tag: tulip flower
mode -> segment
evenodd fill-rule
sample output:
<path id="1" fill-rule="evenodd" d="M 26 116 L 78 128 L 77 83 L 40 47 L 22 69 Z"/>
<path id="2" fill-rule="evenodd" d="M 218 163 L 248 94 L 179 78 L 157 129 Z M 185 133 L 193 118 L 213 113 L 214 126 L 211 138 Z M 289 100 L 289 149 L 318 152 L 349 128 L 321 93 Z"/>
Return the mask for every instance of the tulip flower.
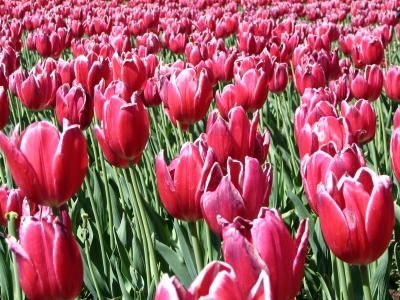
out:
<path id="1" fill-rule="evenodd" d="M 297 140 L 299 148 L 300 160 L 307 154 L 311 155 L 319 149 L 323 145 L 331 141 L 332 141 L 336 144 L 338 151 L 340 151 L 347 146 L 351 145 L 355 140 L 353 134 L 349 131 L 349 127 L 348 122 L 344 117 L 338 118 L 331 116 L 326 117 L 322 117 L 319 121 L 315 123 L 311 126 L 309 124 L 305 124 L 303 128 L 300 132 Z"/>
<path id="2" fill-rule="evenodd" d="M 274 63 L 273 76 L 271 80 L 269 82 L 269 90 L 274 93 L 280 93 L 284 91 L 285 90 L 288 83 L 288 76 L 286 68 L 287 68 L 286 64 Z"/>
<path id="3" fill-rule="evenodd" d="M 390 156 L 393 172 L 398 181 L 400 181 L 400 125 L 399 110 L 398 108 L 395 115 L 395 119 L 394 130 L 391 137 L 390 148 Z"/>
<path id="4" fill-rule="evenodd" d="M 376 129 L 376 115 L 374 107 L 366 100 L 361 99 L 356 102 L 355 106 L 350 105 L 346 102 L 341 102 L 341 108 L 342 116 L 347 119 L 349 126 L 349 131 L 354 135 L 356 139 L 359 144 L 365 144 L 369 142 L 374 138 Z"/>
<path id="5" fill-rule="evenodd" d="M 336 96 L 337 102 L 340 102 L 339 103 L 343 101 L 349 102 L 352 98 L 353 97 L 351 93 L 350 87 L 346 79 L 349 77 L 345 74 L 343 74 L 339 79 L 335 80 L 329 82 L 329 88 Z"/>
<path id="6" fill-rule="evenodd" d="M 93 101 L 88 93 L 81 85 L 75 86 L 71 88 L 68 84 L 63 84 L 58 90 L 56 96 L 56 113 L 57 119 L 60 125 L 62 125 L 64 119 L 67 119 L 71 125 L 75 124 L 79 125 L 81 130 L 85 130 L 90 126 L 94 113 Z"/>
<path id="7" fill-rule="evenodd" d="M 309 234 L 308 219 L 303 219 L 300 224 L 295 240 L 293 240 L 278 211 L 274 209 L 262 208 L 258 217 L 253 221 L 246 220 L 239 217 L 231 224 L 223 224 L 223 242 L 222 251 L 225 262 L 231 265 L 237 277 L 239 287 L 245 295 L 248 294 L 257 281 L 260 274 L 263 271 L 269 272 L 271 284 L 271 299 L 278 299 L 287 300 L 295 298 L 301 285 L 303 276 L 305 259 Z"/>
<path id="8" fill-rule="evenodd" d="M 132 96 L 132 102 L 128 103 L 117 96 L 113 96 L 103 104 L 103 118 L 101 130 L 96 124 L 94 129 L 96 138 L 110 163 L 119 167 L 127 167 L 127 161 L 132 161 L 133 164 L 138 164 L 149 137 L 150 129 L 150 119 L 147 111 L 138 95 Z M 115 160 L 114 155 L 120 159 Z"/>
<path id="9" fill-rule="evenodd" d="M 36 205 L 32 202 L 27 201 L 23 192 L 19 189 L 8 190 L 5 184 L 0 189 L 0 224 L 6 227 L 8 223 L 7 219 L 5 218 L 5 214 L 12 211 L 18 214 L 18 218 L 16 220 L 16 228 L 19 228 L 22 217 L 27 216 L 33 215 L 36 209 Z"/>
<path id="10" fill-rule="evenodd" d="M 212 166 L 216 161 L 215 155 L 211 149 L 207 149 L 205 142 L 200 138 L 194 143 L 186 143 L 183 145 L 179 155 L 172 160 L 168 167 L 165 161 L 162 149 L 156 159 L 155 165 L 157 185 L 161 200 L 166 210 L 174 217 L 178 219 L 190 222 L 199 220 L 203 218 L 200 205 L 200 200 L 202 195 L 205 191 L 205 186 L 207 178 Z"/>
<path id="11" fill-rule="evenodd" d="M 217 160 L 224 172 L 226 171 L 226 164 L 229 157 L 244 163 L 246 156 L 254 157 L 262 164 L 265 160 L 268 153 L 270 138 L 269 132 L 266 129 L 263 135 L 257 130 L 259 119 L 259 115 L 256 111 L 252 122 L 250 123 L 246 114 L 243 108 L 239 106 L 233 108 L 229 114 L 229 124 L 222 118 L 217 116 L 217 109 L 211 112 L 208 119 L 206 133 L 207 141 L 207 145 L 212 148 L 216 156 Z"/>
<path id="12" fill-rule="evenodd" d="M 221 167 L 216 163 L 211 170 L 210 175 L 214 179 L 206 188 L 207 192 L 204 193 L 201 199 L 201 207 L 204 218 L 207 224 L 213 232 L 222 237 L 222 227 L 217 220 L 217 216 L 221 216 L 225 221 L 232 222 L 238 216 L 251 220 L 255 219 L 260 211 L 261 207 L 267 207 L 269 203 L 269 197 L 272 185 L 272 167 L 268 162 L 263 169 L 259 161 L 250 157 L 246 157 L 245 164 L 228 158 L 228 174 L 221 179 L 217 185 L 217 182 L 222 175 Z"/>
<path id="13" fill-rule="evenodd" d="M 44 216 L 26 217 L 21 224 L 19 232 L 20 239 L 18 243 L 14 237 L 10 237 L 6 240 L 11 250 L 15 253 L 20 284 L 27 298 L 34 300 L 51 299 L 72 300 L 78 295 L 82 287 L 83 281 L 83 264 L 79 248 L 72 233 L 72 226 L 71 221 L 66 210 L 62 208 L 60 218 L 49 214 Z"/>
<path id="14" fill-rule="evenodd" d="M 394 101 L 400 101 L 400 67 L 396 66 L 390 66 L 390 67 L 387 73 L 384 78 L 384 85 L 386 93 L 389 99 L 393 100 Z"/>
<path id="15" fill-rule="evenodd" d="M 271 285 L 269 276 L 267 271 L 261 271 L 257 281 L 248 294 L 243 293 L 238 286 L 238 282 L 234 270 L 229 264 L 219 261 L 215 261 L 208 264 L 199 274 L 189 287 L 187 292 L 175 276 L 169 277 L 166 273 L 162 278 L 156 290 L 155 300 L 168 300 L 166 299 L 183 300 L 217 299 L 224 300 L 242 300 L 271 299 Z"/>
<path id="16" fill-rule="evenodd" d="M 295 70 L 295 84 L 296 88 L 300 95 L 304 95 L 303 94 L 307 88 L 320 88 L 325 86 L 325 75 L 320 65 L 315 63 L 313 64 L 309 64 L 302 66 L 298 65 Z"/>
<path id="17" fill-rule="evenodd" d="M 10 107 L 9 100 L 7 94 L 5 90 L 1 85 L 0 87 L 0 130 L 3 130 L 4 128 L 7 124 L 9 119 L 10 111 Z"/>
<path id="18" fill-rule="evenodd" d="M 325 184 L 327 183 L 327 176 L 330 172 L 334 173 L 337 178 L 341 178 L 345 173 L 352 177 L 362 167 L 366 167 L 366 162 L 362 150 L 355 144 L 353 144 L 344 148 L 340 151 L 338 151 L 336 145 L 332 142 L 330 142 L 320 147 L 320 149 L 311 155 L 305 155 L 301 161 L 301 167 L 300 169 L 305 193 L 309 204 L 312 210 L 318 215 L 317 196 L 317 188 L 320 183 Z"/>
<path id="19" fill-rule="evenodd" d="M 319 186 L 317 190 L 317 200 L 322 232 L 328 246 L 339 259 L 350 264 L 366 265 L 378 259 L 386 250 L 391 239 L 395 220 L 393 199 L 391 190 L 392 182 L 387 175 L 379 176 L 372 170 L 364 167 L 359 169 L 353 177 L 345 175 L 339 179 L 332 173 L 328 174 L 327 184 Z"/>
<path id="20" fill-rule="evenodd" d="M 375 101 L 380 96 L 382 89 L 383 80 L 383 76 L 382 72 L 377 65 L 368 65 L 365 70 L 364 77 L 359 71 L 355 71 L 350 70 L 350 81 L 351 91 L 353 95 L 356 99 L 365 99 L 371 102 Z"/>
<path id="21" fill-rule="evenodd" d="M 227 84 L 224 88 L 221 94 L 219 90 L 218 90 L 215 97 L 217 105 L 218 110 L 223 119 L 228 120 L 228 117 L 229 111 L 238 105 L 236 101 L 236 89 L 235 85 L 231 84 Z"/>
<path id="22" fill-rule="evenodd" d="M 378 38 L 370 35 L 366 35 L 362 38 L 361 45 L 361 59 L 364 65 L 371 65 L 375 64 L 379 65 L 384 57 L 384 47 L 382 41 Z"/>
<path id="23" fill-rule="evenodd" d="M 11 139 L 7 138 L 4 133 L 0 132 L 0 146 L 7 160 L 8 166 L 15 182 L 29 200 L 39 205 L 44 205 L 52 207 L 58 207 L 67 202 L 80 188 L 86 174 L 88 163 L 88 158 L 85 138 L 77 125 L 67 126 L 64 123 L 64 130 L 62 135 L 55 126 L 45 121 L 41 121 L 28 126 L 19 137 L 19 125 L 15 128 Z"/>
<path id="24" fill-rule="evenodd" d="M 192 68 L 182 70 L 178 76 L 175 72 L 166 86 L 166 91 L 168 95 L 167 102 L 170 114 L 177 120 L 188 125 L 196 123 L 202 119 L 206 114 L 212 101 L 213 95 L 212 85 L 204 70 L 199 74 Z"/>
<path id="25" fill-rule="evenodd" d="M 234 76 L 233 71 L 234 65 L 235 59 L 236 61 L 237 56 L 236 52 L 229 54 L 223 51 L 218 51 L 212 56 L 213 66 L 213 72 L 215 79 L 219 81 L 228 82 L 232 80 Z"/>

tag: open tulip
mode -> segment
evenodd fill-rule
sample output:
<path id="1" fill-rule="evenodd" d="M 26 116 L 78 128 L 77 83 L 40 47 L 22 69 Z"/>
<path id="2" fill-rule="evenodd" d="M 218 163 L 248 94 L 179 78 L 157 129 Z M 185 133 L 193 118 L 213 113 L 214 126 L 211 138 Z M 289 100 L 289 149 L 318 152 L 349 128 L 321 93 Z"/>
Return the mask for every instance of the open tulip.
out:
<path id="1" fill-rule="evenodd" d="M 39 217 L 28 217 L 23 220 L 19 232 L 20 239 L 18 243 L 14 237 L 9 237 L 7 240 L 10 249 L 15 253 L 21 287 L 28 298 L 32 300 L 54 299 L 71 300 L 75 298 L 79 293 L 82 287 L 83 281 L 83 264 L 79 248 L 72 233 L 72 226 L 71 221 L 66 210 L 61 210 L 61 214 L 60 218 L 53 215 L 47 215 Z"/>
<path id="2" fill-rule="evenodd" d="M 320 185 L 317 190 L 318 209 L 320 218 L 322 232 L 328 246 L 339 259 L 350 264 L 366 265 L 376 260 L 384 253 L 388 246 L 391 238 L 395 220 L 394 213 L 394 204 L 391 189 L 392 182 L 389 177 L 385 175 L 381 176 L 377 175 L 373 170 L 363 167 L 358 170 L 354 177 L 344 175 L 339 181 L 333 173 L 328 174 L 327 185 Z"/>
<path id="3" fill-rule="evenodd" d="M 18 135 L 19 125 L 15 128 L 11 139 L 7 138 L 4 133 L 0 132 L 0 147 L 3 151 L 7 161 L 10 170 L 15 182 L 28 199 L 39 205 L 44 205 L 52 207 L 58 207 L 67 202 L 80 188 L 86 174 L 88 163 L 88 158 L 85 138 L 81 131 L 77 125 L 65 126 L 62 135 L 55 126 L 45 121 L 40 121 L 29 126 L 22 132 L 21 136 Z"/>
<path id="4" fill-rule="evenodd" d="M 76 124 L 80 126 L 81 130 L 85 130 L 90 126 L 94 113 L 94 109 L 92 97 L 88 93 L 80 84 L 71 88 L 68 84 L 64 84 L 57 90 L 56 99 L 56 113 L 57 119 L 60 125 L 62 125 L 64 118 L 68 120 L 70 124 Z"/>
<path id="5" fill-rule="evenodd" d="M 170 114 L 177 120 L 186 124 L 194 124 L 201 120 L 206 114 L 212 101 L 213 95 L 212 85 L 205 72 L 201 70 L 200 74 L 196 74 L 196 70 L 193 68 L 183 69 L 179 74 L 174 73 L 172 76 L 170 81 L 165 83 L 167 84 L 166 89 L 168 96 L 168 105 Z"/>
<path id="6" fill-rule="evenodd" d="M 303 276 L 305 258 L 307 251 L 308 238 L 309 234 L 308 219 L 303 219 L 300 224 L 295 240 L 293 240 L 278 211 L 274 209 L 262 208 L 257 219 L 251 222 L 239 217 L 232 223 L 223 225 L 223 238 L 224 242 L 222 248 L 224 259 L 233 269 L 238 279 L 238 285 L 244 294 L 248 294 L 257 281 L 260 274 L 263 270 L 269 272 L 269 276 L 271 281 L 271 299 L 278 299 L 287 300 L 295 298 L 301 285 Z"/>
<path id="7" fill-rule="evenodd" d="M 368 65 L 366 67 L 364 76 L 358 71 L 354 71 L 350 70 L 350 83 L 351 91 L 353 95 L 356 99 L 365 99 L 371 102 L 375 101 L 380 96 L 382 89 L 383 80 L 383 76 L 382 72 L 377 65 Z"/>
<path id="8" fill-rule="evenodd" d="M 238 216 L 251 220 L 255 219 L 260 211 L 261 207 L 268 206 L 272 183 L 272 167 L 268 162 L 263 169 L 259 161 L 250 157 L 246 157 L 245 164 L 228 158 L 228 174 L 221 179 L 216 189 L 214 187 L 222 174 L 221 167 L 216 163 L 213 167 L 210 173 L 214 179 L 211 183 L 212 187 L 206 186 L 207 192 L 202 195 L 201 202 L 201 206 L 204 218 L 207 224 L 213 232 L 222 237 L 222 228 L 217 219 L 218 215 L 227 221 L 232 222 Z"/>
<path id="9" fill-rule="evenodd" d="M 300 95 L 304 95 L 303 94 L 307 88 L 320 88 L 325 86 L 326 81 L 324 72 L 320 65 L 316 63 L 310 64 L 310 63 L 302 66 L 298 65 L 295 70 L 295 84 L 296 88 Z"/>
<path id="10" fill-rule="evenodd" d="M 200 205 L 200 200 L 202 195 L 205 191 L 205 186 L 207 178 L 212 166 L 216 161 L 215 155 L 211 149 L 207 150 L 207 146 L 200 137 L 195 143 L 185 143 L 180 151 L 180 155 L 174 158 L 168 167 L 165 161 L 163 151 L 158 154 L 155 164 L 157 184 L 161 200 L 166 210 L 174 217 L 186 221 L 196 221 L 203 218 Z"/>

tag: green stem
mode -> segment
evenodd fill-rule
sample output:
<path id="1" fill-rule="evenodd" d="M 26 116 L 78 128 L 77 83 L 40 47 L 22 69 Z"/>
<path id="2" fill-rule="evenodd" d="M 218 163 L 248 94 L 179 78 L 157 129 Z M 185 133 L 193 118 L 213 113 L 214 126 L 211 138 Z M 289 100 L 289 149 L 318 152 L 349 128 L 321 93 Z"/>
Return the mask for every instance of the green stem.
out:
<path id="1" fill-rule="evenodd" d="M 114 231 L 113 226 L 114 228 L 113 216 L 113 212 L 110 195 L 106 169 L 105 164 L 105 160 L 104 156 L 102 152 L 100 152 L 100 158 L 102 172 L 102 176 L 105 189 L 106 197 L 107 209 L 109 220 L 109 224 L 110 242 L 110 246 L 111 250 L 114 250 L 115 246 Z"/>
<path id="2" fill-rule="evenodd" d="M 122 207 L 123 211 L 129 216 L 128 212 L 127 212 L 125 200 L 123 194 L 123 192 L 119 178 L 117 167 L 113 166 L 114 175 L 116 179 L 118 189 L 120 197 L 121 197 L 121 202 L 120 200 Z"/>
<path id="3" fill-rule="evenodd" d="M 92 146 L 94 157 L 95 164 L 96 170 L 99 170 L 98 156 L 97 151 L 98 143 L 95 142 L 95 139 L 93 133 L 92 126 L 91 126 L 88 131 L 89 133 L 90 139 Z M 101 153 L 101 151 L 103 150 L 99 149 L 99 153 Z"/>
<path id="4" fill-rule="evenodd" d="M 0 177 L 2 184 L 5 184 L 6 183 L 4 174 L 3 169 L 3 167 L 2 166 L 5 166 L 6 162 L 5 163 L 5 158 L 3 155 L 4 164 L 1 166 L 0 165 Z"/>
<path id="5" fill-rule="evenodd" d="M 383 136 L 384 150 L 384 154 L 385 166 L 384 171 L 385 169 L 385 174 L 390 174 L 390 165 L 389 160 L 388 145 L 386 132 L 382 107 L 382 99 L 383 98 L 379 97 L 378 102 L 379 116 L 379 120 L 381 127 L 381 131 Z"/>
<path id="6" fill-rule="evenodd" d="M 335 300 L 340 300 L 340 284 L 339 280 L 338 271 L 337 259 L 335 255 L 334 255 L 332 251 L 330 251 L 332 268 L 333 277 L 335 289 Z"/>
<path id="7" fill-rule="evenodd" d="M 149 257 L 148 249 L 147 244 L 143 236 L 144 230 L 144 226 L 142 222 L 142 218 L 140 218 L 140 211 L 138 205 L 136 200 L 135 202 L 135 193 L 132 186 L 132 177 L 130 181 L 128 180 L 129 176 L 127 169 L 123 169 L 124 174 L 128 188 L 129 194 L 131 201 L 132 207 L 134 211 L 134 220 L 136 227 L 136 231 L 139 241 L 142 243 L 145 260 L 145 264 L 147 289 L 148 291 L 150 289 L 151 281 L 151 273 Z"/>
<path id="8" fill-rule="evenodd" d="M 347 263 L 343 263 L 344 265 L 345 274 L 346 278 L 347 292 L 348 292 L 349 300 L 354 300 L 354 293 L 352 281 L 350 265 Z"/>
<path id="9" fill-rule="evenodd" d="M 212 250 L 211 233 L 210 228 L 209 228 L 204 219 L 204 226 L 207 226 L 206 231 L 206 237 L 207 247 L 208 263 L 210 263 L 213 259 L 212 254 Z"/>
<path id="10" fill-rule="evenodd" d="M 203 268 L 203 258 L 200 244 L 199 240 L 196 226 L 196 222 L 190 222 L 188 223 L 191 235 L 194 252 L 195 256 L 198 273 L 200 273 Z"/>
<path id="11" fill-rule="evenodd" d="M 94 272 L 90 255 L 89 242 L 86 233 L 88 229 L 87 230 L 88 215 L 86 214 L 82 214 L 81 216 L 83 221 L 82 228 L 85 241 L 84 240 L 85 249 L 85 253 L 86 255 L 90 273 L 94 284 L 97 295 L 100 300 L 103 299 L 97 282 Z"/>
<path id="12" fill-rule="evenodd" d="M 377 159 L 376 142 L 374 139 L 371 144 L 371 149 L 373 160 L 375 172 L 380 173 L 379 168 L 378 162 Z"/>
<path id="13" fill-rule="evenodd" d="M 184 143 L 183 132 L 181 126 L 180 121 L 177 120 L 176 122 L 177 124 L 177 129 L 180 141 L 181 147 Z"/>
<path id="14" fill-rule="evenodd" d="M 155 182 L 154 176 L 149 176 L 153 189 L 153 198 L 155 202 L 156 208 L 156 212 L 157 210 L 158 214 L 161 214 L 161 208 L 160 199 L 157 190 L 157 186 Z M 152 173 L 153 175 L 154 166 L 151 165 L 154 160 L 155 159 L 151 159 L 150 154 L 149 156 L 148 151 L 144 151 L 144 156 L 147 169 L 151 175 Z"/>
<path id="15" fill-rule="evenodd" d="M 103 230 L 100 224 L 101 224 L 97 208 L 97 204 L 95 202 L 93 195 L 92 189 L 89 182 L 88 175 L 86 175 L 84 180 L 89 197 L 95 220 L 96 227 L 98 234 L 100 245 L 102 260 L 103 266 L 103 270 L 105 275 L 108 276 L 109 272 L 108 271 L 108 263 L 106 257 L 106 253 L 104 245 L 104 241 Z"/>
<path id="16" fill-rule="evenodd" d="M 194 124 L 190 124 L 189 127 L 188 132 L 189 136 L 189 140 L 192 144 L 194 140 Z"/>
<path id="17" fill-rule="evenodd" d="M 343 297 L 344 300 L 349 300 L 347 287 L 346 283 L 346 279 L 345 274 L 343 262 L 341 260 L 337 259 L 337 264 L 339 272 L 340 284 L 340 289 L 342 293 Z"/>
<path id="18" fill-rule="evenodd" d="M 361 277 L 363 286 L 364 298 L 366 300 L 372 300 L 372 296 L 371 295 L 369 277 L 368 270 L 368 266 L 366 265 L 360 265 L 359 268 L 360 266 Z"/>
<path id="19" fill-rule="evenodd" d="M 129 162 L 130 166 L 129 169 L 131 177 L 136 198 L 138 205 L 140 215 L 137 217 L 142 218 L 142 220 L 145 233 L 145 236 L 147 243 L 149 255 L 151 269 L 154 277 L 155 284 L 157 285 L 159 281 L 159 275 L 157 266 L 157 262 L 155 256 L 154 247 L 147 219 L 147 215 L 143 203 L 143 201 L 140 195 L 135 174 L 134 170 L 134 166 L 132 165 L 132 161 Z"/>
<path id="20" fill-rule="evenodd" d="M 20 287 L 20 284 L 18 274 L 18 269 L 16 260 L 16 256 L 13 251 L 12 253 L 13 265 L 12 264 L 13 272 L 13 277 L 14 295 L 14 299 L 18 300 L 22 300 L 22 291 Z M 18 239 L 18 237 L 16 227 L 16 219 L 18 218 L 18 214 L 14 212 L 10 212 L 6 214 L 6 218 L 8 219 L 8 230 L 9 234 L 17 239 Z"/>
<path id="21" fill-rule="evenodd" d="M 160 136 L 159 133 L 158 126 L 155 126 L 156 135 L 157 137 L 157 141 L 159 149 L 162 149 Z M 149 109 L 150 111 L 150 113 L 152 121 L 158 123 L 157 117 L 156 117 L 154 109 Z"/>

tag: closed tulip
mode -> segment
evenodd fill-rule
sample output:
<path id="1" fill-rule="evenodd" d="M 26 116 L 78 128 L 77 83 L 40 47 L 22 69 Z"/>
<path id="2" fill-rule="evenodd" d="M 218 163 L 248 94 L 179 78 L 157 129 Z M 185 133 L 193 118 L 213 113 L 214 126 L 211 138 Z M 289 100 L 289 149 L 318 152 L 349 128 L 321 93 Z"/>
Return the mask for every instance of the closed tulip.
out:
<path id="1" fill-rule="evenodd" d="M 15 253 L 18 270 L 18 274 L 21 287 L 27 297 L 32 300 L 56 299 L 67 300 L 72 300 L 78 295 L 82 287 L 83 281 L 83 264 L 79 248 L 72 233 L 72 224 L 67 212 L 62 209 L 60 218 L 53 215 L 47 215 L 39 217 L 28 217 L 23 220 L 19 232 L 20 239 L 18 243 L 14 237 L 9 237 L 7 240 L 10 249 Z"/>
<path id="2" fill-rule="evenodd" d="M 168 105 L 170 114 L 177 120 L 188 125 L 196 123 L 202 119 L 206 114 L 212 101 L 213 95 L 212 85 L 205 72 L 203 71 L 198 74 L 195 69 L 189 68 L 181 71 L 178 76 L 175 72 L 167 84 L 166 89 L 168 96 Z"/>
<path id="3" fill-rule="evenodd" d="M 221 94 L 219 90 L 218 90 L 215 97 L 218 110 L 221 116 L 226 120 L 228 120 L 228 115 L 230 110 L 238 105 L 236 101 L 236 89 L 235 85 L 231 84 L 227 84 L 224 88 Z"/>
<path id="4" fill-rule="evenodd" d="M 344 148 L 340 151 L 338 151 L 336 145 L 332 142 L 330 142 L 320 147 L 320 149 L 311 155 L 305 155 L 301 161 L 301 174 L 306 197 L 311 208 L 318 216 L 317 193 L 317 188 L 320 183 L 325 184 L 327 183 L 327 175 L 331 172 L 333 172 L 337 178 L 341 178 L 343 174 L 348 174 L 350 176 L 354 176 L 358 169 L 366 166 L 365 158 L 361 149 L 355 144 L 353 144 Z"/>
<path id="5" fill-rule="evenodd" d="M 257 281 L 261 272 L 264 271 L 269 272 L 271 287 L 271 299 L 278 299 L 287 300 L 295 298 L 301 285 L 303 276 L 305 258 L 307 251 L 308 237 L 309 235 L 308 218 L 301 221 L 296 237 L 294 240 L 285 225 L 279 212 L 274 209 L 262 208 L 258 217 L 253 222 L 237 217 L 233 223 L 223 225 L 223 241 L 222 251 L 225 262 L 232 266 L 238 280 L 238 285 L 244 294 L 248 294 Z"/>
<path id="6" fill-rule="evenodd" d="M 324 87 L 326 82 L 324 73 L 320 65 L 316 63 L 312 64 L 298 65 L 295 70 L 295 84 L 296 88 L 300 95 L 304 95 L 303 94 L 307 88 L 319 88 Z"/>
<path id="7" fill-rule="evenodd" d="M 90 126 L 94 113 L 94 109 L 92 97 L 88 93 L 81 85 L 75 86 L 71 88 L 68 84 L 63 84 L 58 90 L 56 96 L 56 113 L 57 119 L 60 125 L 62 125 L 64 118 L 68 120 L 70 124 L 75 124 L 79 125 L 81 130 L 85 130 Z"/>
<path id="8" fill-rule="evenodd" d="M 219 81 L 228 82 L 232 80 L 234 76 L 233 72 L 234 64 L 235 61 L 237 57 L 237 53 L 235 52 L 228 54 L 227 52 L 223 51 L 218 51 L 212 56 L 213 66 L 213 72 L 215 79 Z"/>
<path id="9" fill-rule="evenodd" d="M 182 148 L 179 155 L 172 160 L 168 167 L 165 161 L 163 151 L 160 151 L 156 159 L 155 165 L 157 184 L 161 200 L 166 210 L 174 217 L 178 219 L 190 222 L 199 220 L 203 218 L 200 205 L 200 200 L 202 195 L 205 191 L 205 186 L 208 175 L 213 165 L 216 161 L 215 155 L 211 149 L 207 150 L 207 146 L 203 140 L 199 138 L 195 143 L 185 143 Z"/>
<path id="10" fill-rule="evenodd" d="M 384 47 L 382 41 L 378 38 L 371 35 L 366 35 L 362 38 L 361 45 L 361 59 L 364 65 L 380 64 L 384 57 Z"/>
<path id="11" fill-rule="evenodd" d="M 390 144 L 390 156 L 393 172 L 398 181 L 400 181 L 400 126 L 399 117 L 398 117 L 396 118 L 395 119 L 395 128 L 392 134 Z M 400 115 L 399 110 L 397 110 L 396 115 Z"/>
<path id="12" fill-rule="evenodd" d="M 392 182 L 387 175 L 379 176 L 373 170 L 363 167 L 352 177 L 346 175 L 339 179 L 331 173 L 328 175 L 327 184 L 319 186 L 317 190 L 317 200 L 322 232 L 328 246 L 339 259 L 350 264 L 366 265 L 378 259 L 387 249 L 392 236 L 395 221 L 394 214 L 394 204 L 391 190 Z"/>
<path id="13" fill-rule="evenodd" d="M 365 71 L 364 76 L 358 71 L 354 71 L 350 70 L 350 83 L 351 91 L 353 95 L 356 99 L 365 99 L 371 102 L 375 101 L 380 96 L 382 89 L 383 80 L 383 76 L 382 72 L 377 65 L 367 65 Z"/>
<path id="14" fill-rule="evenodd" d="M 346 102 L 341 102 L 341 108 L 342 116 L 347 119 L 349 126 L 349 131 L 354 135 L 356 139 L 359 144 L 365 144 L 369 142 L 374 138 L 376 129 L 376 115 L 374 107 L 366 100 L 360 99 L 354 105 L 350 105 Z"/>
<path id="15" fill-rule="evenodd" d="M 287 65 L 283 63 L 284 64 L 278 63 L 274 63 L 273 76 L 271 80 L 269 82 L 269 90 L 274 93 L 280 93 L 284 91 L 285 90 L 288 83 Z"/>
<path id="16" fill-rule="evenodd" d="M 39 205 L 44 205 L 52 207 L 58 207 L 67 202 L 80 188 L 86 174 L 88 163 L 88 158 L 85 138 L 77 125 L 65 126 L 62 135 L 55 126 L 45 121 L 37 122 L 29 126 L 22 132 L 21 136 L 18 135 L 19 125 L 14 129 L 13 136 L 10 140 L 0 131 L 0 146 L 7 160 L 8 166 L 15 182 L 28 199 Z"/>
<path id="17" fill-rule="evenodd" d="M 138 163 L 149 138 L 150 128 L 150 119 L 147 111 L 139 97 L 134 95 L 130 104 L 117 96 L 113 96 L 104 103 L 103 110 L 103 116 L 102 127 L 95 126 L 95 135 L 107 159 L 113 164 L 114 159 L 107 155 L 112 153 L 118 157 L 124 162 L 123 166 L 127 166 L 127 161 L 131 161 L 135 164 Z"/>
<path id="18" fill-rule="evenodd" d="M 384 85 L 386 93 L 389 99 L 390 99 L 394 101 L 400 101 L 400 67 L 398 66 L 390 66 L 390 67 L 387 73 L 384 78 Z"/>
<path id="19" fill-rule="evenodd" d="M 212 177 L 218 179 L 211 182 L 212 187 L 206 187 L 207 192 L 202 195 L 201 202 L 201 206 L 204 218 L 207 224 L 213 232 L 222 237 L 222 227 L 216 216 L 220 216 L 228 222 L 232 222 L 236 217 L 240 216 L 250 220 L 256 219 L 261 207 L 267 207 L 269 203 L 269 197 L 272 185 L 272 167 L 268 162 L 263 169 L 259 161 L 250 157 L 246 157 L 245 164 L 228 158 L 228 174 L 221 179 L 214 191 L 214 187 L 221 176 L 222 172 L 221 167 L 215 163 L 211 171 Z"/>

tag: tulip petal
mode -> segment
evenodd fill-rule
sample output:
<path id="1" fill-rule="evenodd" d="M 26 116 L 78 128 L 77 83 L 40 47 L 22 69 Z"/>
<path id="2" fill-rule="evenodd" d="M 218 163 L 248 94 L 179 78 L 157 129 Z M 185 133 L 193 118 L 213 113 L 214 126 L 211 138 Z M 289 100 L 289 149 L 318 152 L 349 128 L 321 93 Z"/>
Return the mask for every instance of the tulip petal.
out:
<path id="1" fill-rule="evenodd" d="M 186 291 L 182 285 L 177 279 L 175 276 L 169 277 L 168 274 L 164 274 L 159 284 L 158 284 L 154 300 L 185 300 L 186 295 Z"/>

